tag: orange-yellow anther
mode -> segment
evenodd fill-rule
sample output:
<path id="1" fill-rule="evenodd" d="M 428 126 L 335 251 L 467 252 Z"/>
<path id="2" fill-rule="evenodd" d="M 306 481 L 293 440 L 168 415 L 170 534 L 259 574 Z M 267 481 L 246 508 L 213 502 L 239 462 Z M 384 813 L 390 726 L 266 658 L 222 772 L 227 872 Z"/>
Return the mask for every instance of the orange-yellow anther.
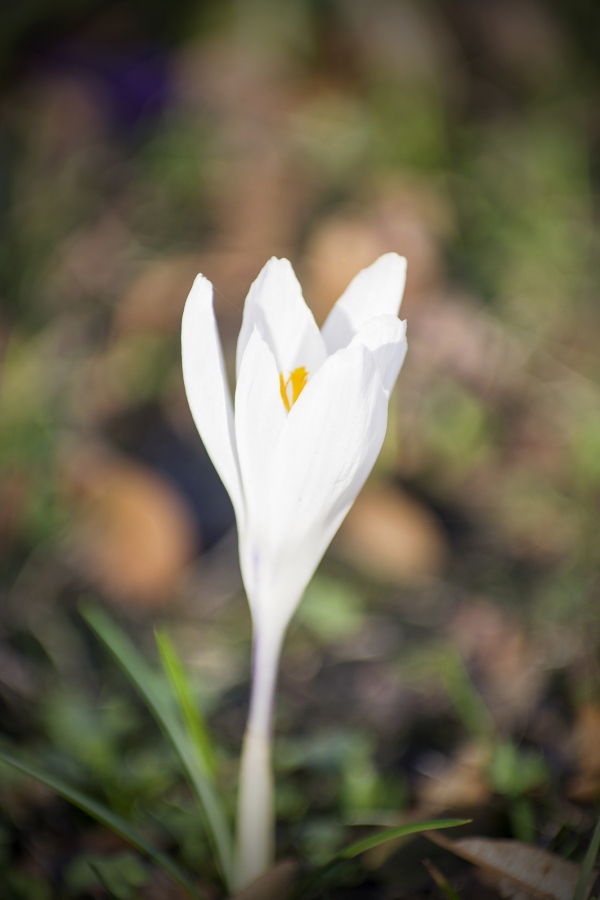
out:
<path id="1" fill-rule="evenodd" d="M 300 366 L 292 371 L 287 380 L 284 379 L 283 373 L 279 373 L 280 385 L 280 391 L 283 402 L 288 412 L 299 397 L 307 382 L 308 378 L 308 372 L 304 366 Z M 288 390 L 291 386 L 291 398 Z"/>

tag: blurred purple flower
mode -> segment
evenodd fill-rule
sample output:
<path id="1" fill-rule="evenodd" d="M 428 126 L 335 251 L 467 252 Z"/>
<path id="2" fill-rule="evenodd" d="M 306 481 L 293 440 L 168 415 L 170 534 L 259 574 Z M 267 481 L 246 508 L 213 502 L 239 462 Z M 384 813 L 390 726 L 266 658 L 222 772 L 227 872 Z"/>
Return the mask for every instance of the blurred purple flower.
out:
<path id="1" fill-rule="evenodd" d="M 170 54 L 167 47 L 143 41 L 111 44 L 74 39 L 39 46 L 31 56 L 30 70 L 37 76 L 71 77 L 78 81 L 87 82 L 96 95 L 103 101 L 110 124 L 119 131 L 127 133 L 159 117 L 173 101 L 173 91 L 170 72 Z"/>

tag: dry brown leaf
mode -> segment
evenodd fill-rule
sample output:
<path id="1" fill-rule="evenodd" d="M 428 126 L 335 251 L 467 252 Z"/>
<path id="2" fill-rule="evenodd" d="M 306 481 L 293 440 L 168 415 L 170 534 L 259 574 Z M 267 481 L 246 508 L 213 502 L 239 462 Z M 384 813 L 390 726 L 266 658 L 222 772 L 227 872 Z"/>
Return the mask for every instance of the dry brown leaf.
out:
<path id="1" fill-rule="evenodd" d="M 497 882 L 504 892 L 509 881 L 518 890 L 540 900 L 571 900 L 580 874 L 580 868 L 573 863 L 539 848 L 513 840 L 502 840 L 486 838 L 468 838 L 452 840 L 437 832 L 430 832 L 424 836 L 441 847 L 482 869 Z M 588 897 L 597 873 L 594 873 L 585 896 Z"/>
<path id="2" fill-rule="evenodd" d="M 78 524 L 75 536 L 78 562 L 87 574 L 109 595 L 134 603 L 149 604 L 161 602 L 171 593 L 182 570 L 193 554 L 196 538 L 191 518 L 184 501 L 166 481 L 146 466 L 94 447 L 70 453 L 65 466 L 67 490 L 74 502 Z"/>
<path id="3" fill-rule="evenodd" d="M 421 504 L 398 488 L 388 485 L 368 486 L 361 492 L 343 524 L 334 544 L 335 550 L 353 564 L 376 577 L 398 583 L 417 582 L 423 578 L 438 574 L 444 565 L 448 550 L 442 530 L 434 516 Z"/>
<path id="4" fill-rule="evenodd" d="M 242 891 L 234 895 L 232 900 L 285 900 L 289 896 L 295 881 L 298 867 L 296 862 L 292 860 L 282 860 Z"/>

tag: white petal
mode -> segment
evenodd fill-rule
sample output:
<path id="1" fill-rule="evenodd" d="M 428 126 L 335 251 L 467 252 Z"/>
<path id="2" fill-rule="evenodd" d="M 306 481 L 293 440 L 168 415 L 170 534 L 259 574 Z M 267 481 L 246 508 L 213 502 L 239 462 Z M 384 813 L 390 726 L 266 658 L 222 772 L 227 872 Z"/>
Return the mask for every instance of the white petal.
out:
<path id="1" fill-rule="evenodd" d="M 262 541 L 269 515 L 268 498 L 269 485 L 272 473 L 272 460 L 280 433 L 287 417 L 279 386 L 279 375 L 274 357 L 259 331 L 256 327 L 245 350 L 237 383 L 235 401 L 235 428 L 239 462 L 246 505 L 246 528 L 240 535 L 240 555 L 247 596 L 253 608 L 260 589 L 260 572 L 257 567 L 261 552 Z"/>
<path id="2" fill-rule="evenodd" d="M 258 326 L 275 357 L 277 367 L 286 377 L 297 367 L 304 366 L 312 377 L 327 357 L 324 342 L 311 312 L 306 305 L 300 285 L 288 260 L 272 258 L 268 261 L 251 287 L 245 302 L 243 320 L 238 340 L 236 366 L 239 373 L 243 356 L 254 327 Z"/>
<path id="3" fill-rule="evenodd" d="M 273 460 L 269 525 L 271 564 L 267 589 L 261 602 L 261 628 L 267 632 L 285 627 L 326 549 L 369 474 L 380 451 L 387 424 L 387 397 L 381 383 L 373 355 L 365 346 L 358 345 L 339 352 L 327 360 L 317 375 L 306 387 L 291 411 L 282 430 Z"/>
<path id="4" fill-rule="evenodd" d="M 401 321 L 394 315 L 383 315 L 370 320 L 365 325 L 352 340 L 350 345 L 363 344 L 372 352 L 386 393 L 389 394 L 393 387 L 405 358 L 407 349 L 406 330 L 406 321 Z"/>
<path id="5" fill-rule="evenodd" d="M 196 279 L 186 302 L 182 323 L 182 363 L 184 383 L 192 415 L 205 447 L 232 500 L 239 528 L 244 524 L 244 504 L 239 472 L 235 442 L 232 405 L 213 308 L 211 283 L 200 274 Z"/>
<path id="6" fill-rule="evenodd" d="M 404 290 L 406 275 L 406 259 L 395 253 L 387 253 L 379 258 L 376 262 L 358 273 L 332 309 L 322 328 L 322 333 L 328 354 L 348 345 L 354 336 L 369 319 L 383 315 L 398 315 Z"/>

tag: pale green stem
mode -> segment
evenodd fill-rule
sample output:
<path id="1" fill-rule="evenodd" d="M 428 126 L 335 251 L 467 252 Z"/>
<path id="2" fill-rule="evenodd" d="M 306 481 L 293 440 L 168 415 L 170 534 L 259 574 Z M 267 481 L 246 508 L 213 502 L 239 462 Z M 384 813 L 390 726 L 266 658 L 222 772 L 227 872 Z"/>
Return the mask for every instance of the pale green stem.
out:
<path id="1" fill-rule="evenodd" d="M 242 749 L 238 798 L 235 876 L 235 886 L 239 891 L 252 882 L 271 866 L 274 860 L 275 826 L 273 778 L 271 756 L 273 707 L 282 637 L 266 640 L 254 631 L 253 672 L 249 715 Z"/>

